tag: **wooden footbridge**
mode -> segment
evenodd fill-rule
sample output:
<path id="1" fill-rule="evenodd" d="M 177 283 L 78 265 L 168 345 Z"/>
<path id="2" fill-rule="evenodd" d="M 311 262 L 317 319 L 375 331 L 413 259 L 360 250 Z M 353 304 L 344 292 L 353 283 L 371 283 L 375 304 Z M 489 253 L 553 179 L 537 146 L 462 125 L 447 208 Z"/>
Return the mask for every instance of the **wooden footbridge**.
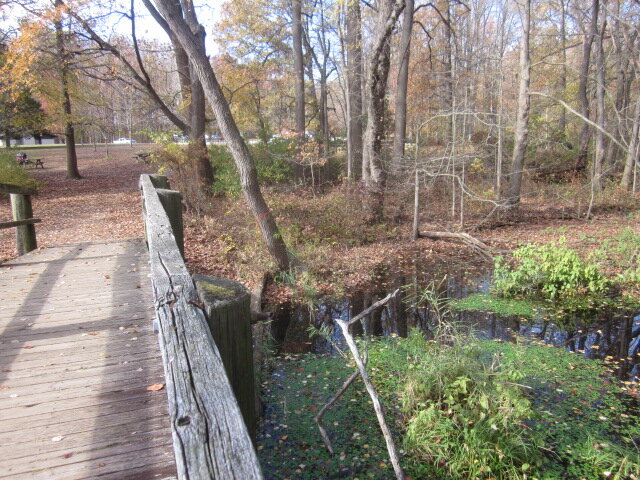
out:
<path id="1" fill-rule="evenodd" d="M 0 266 L 0 285 L 4 294 L 0 307 L 0 479 L 25 479 L 258 479 L 262 478 L 249 432 L 255 429 L 255 417 L 248 300 L 245 290 L 227 280 L 211 279 L 197 283 L 207 292 L 201 299 L 185 267 L 174 231 L 180 224 L 175 192 L 154 188 L 168 185 L 164 178 L 144 176 L 141 180 L 147 242 L 82 243 L 35 250 Z"/>

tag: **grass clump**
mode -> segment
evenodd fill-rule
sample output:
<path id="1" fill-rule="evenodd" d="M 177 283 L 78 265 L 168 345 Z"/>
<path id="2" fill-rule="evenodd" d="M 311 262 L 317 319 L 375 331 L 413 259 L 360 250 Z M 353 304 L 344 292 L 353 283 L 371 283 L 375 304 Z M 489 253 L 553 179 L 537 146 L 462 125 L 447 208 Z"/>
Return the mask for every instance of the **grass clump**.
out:
<path id="1" fill-rule="evenodd" d="M 419 331 L 413 331 L 408 339 L 395 340 L 395 358 L 405 357 L 406 368 L 399 391 L 405 422 L 404 446 L 412 464 L 408 469 L 417 475 L 437 475 L 441 478 L 476 478 L 513 479 L 527 478 L 527 474 L 534 469 L 538 461 L 538 451 L 525 423 L 533 416 L 532 406 L 517 383 L 521 377 L 517 369 L 503 364 L 497 355 L 488 357 L 464 336 L 457 338 L 448 329 L 446 342 L 428 341 Z M 374 356 L 377 365 L 381 356 Z"/>
<path id="2" fill-rule="evenodd" d="M 38 188 L 40 184 L 27 173 L 24 168 L 19 165 L 16 160 L 13 152 L 0 152 L 0 183 L 10 184 L 28 188 Z"/>

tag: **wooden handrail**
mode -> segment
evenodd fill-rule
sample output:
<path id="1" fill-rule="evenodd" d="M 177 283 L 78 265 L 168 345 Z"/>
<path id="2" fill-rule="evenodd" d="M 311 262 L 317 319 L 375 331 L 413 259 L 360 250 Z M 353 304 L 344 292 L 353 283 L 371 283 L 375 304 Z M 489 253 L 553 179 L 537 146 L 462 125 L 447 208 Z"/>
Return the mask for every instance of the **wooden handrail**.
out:
<path id="1" fill-rule="evenodd" d="M 227 376 L 217 347 L 210 331 L 195 287 L 184 262 L 173 231 L 172 222 L 168 217 L 156 187 L 169 187 L 165 178 L 142 175 L 140 180 L 146 236 L 151 262 L 151 276 L 159 339 L 163 360 L 171 420 L 174 450 L 179 479 L 235 479 L 250 480 L 263 478 L 254 448 Z"/>

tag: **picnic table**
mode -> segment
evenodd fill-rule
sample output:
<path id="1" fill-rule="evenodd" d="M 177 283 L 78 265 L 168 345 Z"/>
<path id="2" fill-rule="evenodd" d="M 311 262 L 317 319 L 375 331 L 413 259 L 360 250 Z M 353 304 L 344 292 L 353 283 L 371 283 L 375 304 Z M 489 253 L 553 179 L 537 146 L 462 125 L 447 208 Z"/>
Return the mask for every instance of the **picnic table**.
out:
<path id="1" fill-rule="evenodd" d="M 33 165 L 36 168 L 40 167 L 44 169 L 44 165 L 43 160 L 39 158 L 31 160 L 26 153 L 17 153 L 16 156 L 16 160 L 20 166 L 25 167 L 29 165 Z"/>

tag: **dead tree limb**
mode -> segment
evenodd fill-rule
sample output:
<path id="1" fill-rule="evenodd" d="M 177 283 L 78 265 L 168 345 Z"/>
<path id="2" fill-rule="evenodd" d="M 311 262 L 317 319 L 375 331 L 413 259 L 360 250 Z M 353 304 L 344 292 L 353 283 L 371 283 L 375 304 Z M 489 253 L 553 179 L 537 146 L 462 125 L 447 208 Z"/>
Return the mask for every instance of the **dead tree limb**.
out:
<path id="1" fill-rule="evenodd" d="M 314 418 L 319 430 L 324 443 L 330 453 L 333 455 L 334 451 L 331 442 L 322 422 L 323 417 L 326 411 L 337 401 L 341 398 L 349 387 L 359 375 L 359 371 L 355 370 L 345 381 L 342 386 L 338 391 L 320 410 Z"/>
<path id="2" fill-rule="evenodd" d="M 369 376 L 362 358 L 353 337 L 349 331 L 349 325 L 359 320 L 376 308 L 394 297 L 399 292 L 397 290 L 359 314 L 348 322 L 339 319 L 335 319 L 336 323 L 340 326 L 344 337 L 349 347 L 361 377 L 372 401 L 376 415 L 386 443 L 389 455 L 397 480 L 405 480 L 405 475 L 400 465 L 398 453 L 390 430 L 385 419 L 382 404 Z"/>

